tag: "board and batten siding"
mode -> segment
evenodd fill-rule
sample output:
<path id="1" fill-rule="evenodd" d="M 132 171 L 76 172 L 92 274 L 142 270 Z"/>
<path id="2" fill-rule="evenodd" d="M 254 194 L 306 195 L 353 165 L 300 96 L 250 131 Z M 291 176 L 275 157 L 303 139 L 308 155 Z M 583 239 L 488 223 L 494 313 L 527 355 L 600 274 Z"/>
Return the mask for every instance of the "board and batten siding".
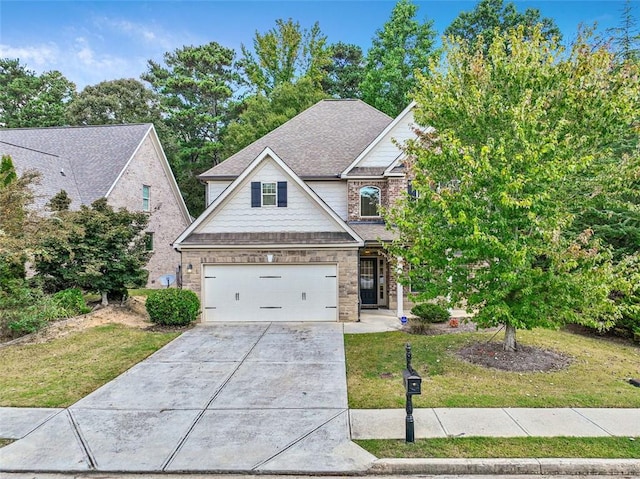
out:
<path id="1" fill-rule="evenodd" d="M 343 181 L 309 181 L 305 183 L 339 216 L 344 220 L 347 220 L 347 182 L 342 180 Z"/>
<path id="2" fill-rule="evenodd" d="M 387 167 L 400 155 L 401 151 L 395 143 L 403 144 L 408 139 L 416 138 L 413 130 L 414 118 L 413 111 L 409 111 L 404 118 L 389 131 L 366 155 L 356 166 L 359 167 Z"/>
<path id="3" fill-rule="evenodd" d="M 209 181 L 207 184 L 207 206 L 209 206 L 232 182 L 230 181 Z"/>
<path id="4" fill-rule="evenodd" d="M 263 163 L 219 205 L 207 221 L 197 228 L 197 233 L 232 233 L 255 232 L 342 232 L 342 228 L 305 192 L 285 174 L 283 170 L 273 161 L 269 159 Z M 269 206 L 251 207 L 251 185 L 253 181 L 266 182 L 286 181 L 288 186 L 288 198 L 286 207 Z"/>

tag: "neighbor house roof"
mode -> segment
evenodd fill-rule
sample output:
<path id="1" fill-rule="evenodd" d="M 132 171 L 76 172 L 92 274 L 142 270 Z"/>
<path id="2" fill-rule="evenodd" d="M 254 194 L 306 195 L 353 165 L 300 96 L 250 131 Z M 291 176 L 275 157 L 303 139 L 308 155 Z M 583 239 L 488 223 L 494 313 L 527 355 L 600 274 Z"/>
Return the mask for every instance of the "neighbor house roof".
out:
<path id="1" fill-rule="evenodd" d="M 322 100 L 209 170 L 200 175 L 200 179 L 235 178 L 267 147 L 272 150 L 301 178 L 323 177 L 338 177 L 369 144 L 393 121 L 390 117 L 360 100 Z"/>
<path id="2" fill-rule="evenodd" d="M 81 204 L 90 204 L 97 199 L 106 196 L 148 132 L 154 127 L 150 124 L 135 124 L 131 125 L 116 125 L 71 127 L 0 129 L 0 154 L 11 156 L 16 170 L 20 174 L 29 169 L 41 171 L 40 185 L 37 192 L 46 200 L 63 189 L 76 201 Z"/>

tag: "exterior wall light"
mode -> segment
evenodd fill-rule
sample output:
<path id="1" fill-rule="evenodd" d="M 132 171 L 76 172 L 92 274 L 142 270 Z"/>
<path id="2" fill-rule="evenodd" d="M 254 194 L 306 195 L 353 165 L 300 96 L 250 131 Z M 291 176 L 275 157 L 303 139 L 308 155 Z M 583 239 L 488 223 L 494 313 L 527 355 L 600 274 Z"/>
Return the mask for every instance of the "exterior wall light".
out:
<path id="1" fill-rule="evenodd" d="M 191 263 L 189 263 L 187 267 L 187 273 L 190 274 L 193 272 L 193 267 Z"/>
<path id="2" fill-rule="evenodd" d="M 274 255 L 272 254 L 268 254 L 266 255 L 267 257 L 267 261 L 268 263 L 272 263 L 273 261 Z"/>

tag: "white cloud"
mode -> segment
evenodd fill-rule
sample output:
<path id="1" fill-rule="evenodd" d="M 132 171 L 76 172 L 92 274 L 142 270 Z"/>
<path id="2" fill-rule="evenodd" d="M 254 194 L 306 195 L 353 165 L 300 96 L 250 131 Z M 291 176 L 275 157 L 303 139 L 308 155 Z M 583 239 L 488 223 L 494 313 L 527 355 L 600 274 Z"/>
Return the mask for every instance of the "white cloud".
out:
<path id="1" fill-rule="evenodd" d="M 53 43 L 48 43 L 39 45 L 31 46 L 14 47 L 10 45 L 0 44 L 0 58 L 16 58 L 20 59 L 21 64 L 31 67 L 45 70 L 54 69 L 50 66 L 55 64 L 59 57 L 59 49 L 57 45 Z"/>
<path id="2" fill-rule="evenodd" d="M 158 25 L 133 22 L 128 20 L 114 19 L 106 17 L 101 17 L 96 20 L 96 25 L 100 28 L 105 28 L 117 34 L 126 36 L 135 41 L 140 41 L 155 48 L 160 47 L 164 49 L 172 48 L 175 43 L 169 34 L 161 29 Z"/>

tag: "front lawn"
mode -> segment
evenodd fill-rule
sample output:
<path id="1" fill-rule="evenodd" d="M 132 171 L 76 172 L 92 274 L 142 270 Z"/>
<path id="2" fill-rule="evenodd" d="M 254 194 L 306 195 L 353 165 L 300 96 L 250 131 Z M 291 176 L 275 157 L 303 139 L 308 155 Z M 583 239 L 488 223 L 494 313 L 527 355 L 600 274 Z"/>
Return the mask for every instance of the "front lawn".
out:
<path id="1" fill-rule="evenodd" d="M 92 328 L 40 344 L 14 345 L 0 349 L 0 406 L 21 407 L 67 407 L 114 378 L 162 347 L 177 336 L 177 333 L 152 332 L 115 324 L 109 324 Z"/>
<path id="2" fill-rule="evenodd" d="M 413 355 L 413 366 L 423 378 L 422 396 L 414 396 L 414 407 L 640 407 L 640 389 L 627 383 L 629 377 L 640 378 L 640 348 L 634 346 L 552 330 L 537 329 L 532 331 L 518 331 L 518 340 L 520 344 L 555 350 L 571 357 L 573 362 L 564 370 L 552 372 L 507 372 L 475 365 L 456 358 L 456 351 L 475 341 L 488 341 L 494 333 L 461 333 L 432 336 L 411 335 L 401 332 L 345 335 L 349 408 L 403 408 L 406 402 L 401 371 L 405 368 L 405 343 L 411 342 Z M 502 340 L 501 333 L 494 340 Z"/>
<path id="3" fill-rule="evenodd" d="M 475 437 L 471 438 L 446 438 L 420 439 L 411 445 L 401 440 L 359 440 L 355 442 L 379 458 L 571 458 L 600 458 L 619 459 L 640 457 L 640 438 L 612 437 L 585 438 L 579 437 L 533 437 L 499 438 Z"/>

